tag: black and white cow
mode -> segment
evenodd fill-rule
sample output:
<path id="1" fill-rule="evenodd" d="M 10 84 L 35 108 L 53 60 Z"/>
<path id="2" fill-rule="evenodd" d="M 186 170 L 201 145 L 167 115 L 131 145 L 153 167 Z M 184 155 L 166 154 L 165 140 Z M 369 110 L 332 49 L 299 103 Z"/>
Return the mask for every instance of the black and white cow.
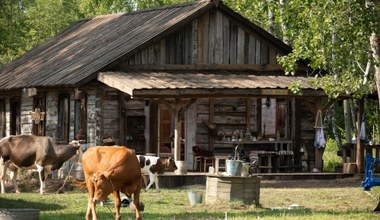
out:
<path id="1" fill-rule="evenodd" d="M 142 174 L 143 173 L 148 174 L 149 178 L 149 183 L 147 186 L 144 179 L 144 182 L 146 186 L 145 191 L 146 191 L 150 188 L 153 183 L 155 183 L 156 189 L 158 191 L 159 191 L 158 178 L 158 174 L 160 174 L 164 173 L 165 169 L 170 170 L 174 170 L 178 169 L 173 158 L 161 159 L 160 158 L 155 156 L 137 155 L 140 165 Z"/>
<path id="2" fill-rule="evenodd" d="M 0 162 L 1 174 L 0 178 L 1 186 L 1 193 L 5 193 L 4 180 L 5 182 L 7 168 L 11 166 L 15 174 L 12 179 L 16 192 L 19 192 L 16 182 L 18 168 L 35 169 L 39 172 L 40 186 L 40 193 L 44 194 L 46 176 L 52 171 L 59 169 L 64 162 L 68 160 L 79 152 L 79 148 L 80 146 L 79 141 L 73 141 L 68 145 L 55 145 L 52 139 L 46 136 L 24 135 L 15 135 L 13 136 L 6 137 L 0 140 Z"/>

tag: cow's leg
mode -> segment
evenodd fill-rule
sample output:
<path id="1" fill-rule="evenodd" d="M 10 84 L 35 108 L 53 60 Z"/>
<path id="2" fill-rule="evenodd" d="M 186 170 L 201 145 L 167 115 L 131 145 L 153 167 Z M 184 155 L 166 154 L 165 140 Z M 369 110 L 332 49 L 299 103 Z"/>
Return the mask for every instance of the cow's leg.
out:
<path id="1" fill-rule="evenodd" d="M 43 194 L 45 189 L 45 176 L 44 167 L 40 165 L 36 164 L 38 173 L 39 173 L 40 185 L 40 194 Z"/>
<path id="2" fill-rule="evenodd" d="M 140 220 L 142 219 L 140 213 L 140 197 L 139 199 L 140 193 L 140 188 L 142 187 L 138 187 L 138 188 L 133 194 L 133 203 L 129 205 L 133 205 L 135 210 L 136 220 Z"/>
<path id="3" fill-rule="evenodd" d="M 94 187 L 92 183 L 88 180 L 86 183 L 88 191 L 88 204 L 86 213 L 85 218 L 86 220 L 90 220 L 92 214 L 92 219 L 95 220 L 97 220 L 96 212 L 95 207 L 96 209 L 96 204 L 94 200 Z"/>
<path id="4" fill-rule="evenodd" d="M 155 174 L 154 174 L 150 172 L 149 173 L 149 183 L 145 190 L 147 191 L 155 181 Z M 156 185 L 157 187 L 157 184 Z"/>
<path id="5" fill-rule="evenodd" d="M 17 181 L 17 177 L 19 169 L 16 167 L 15 166 L 14 170 L 11 171 L 11 173 L 10 177 L 14 187 L 16 193 L 20 193 L 19 186 L 18 188 Z"/>
<path id="6" fill-rule="evenodd" d="M 5 192 L 5 185 L 6 173 L 9 163 L 9 161 L 6 162 L 5 163 L 3 158 L 0 158 L 1 175 L 0 177 L 1 187 L 1 193 L 4 194 Z"/>
<path id="7" fill-rule="evenodd" d="M 120 212 L 121 204 L 120 195 L 119 191 L 113 191 L 112 195 L 113 195 L 114 204 L 116 211 L 115 219 L 117 220 L 121 220 L 121 216 Z"/>
<path id="8" fill-rule="evenodd" d="M 159 188 L 158 174 L 156 174 L 155 173 L 154 178 L 156 189 L 156 191 L 159 192 L 160 191 Z"/>

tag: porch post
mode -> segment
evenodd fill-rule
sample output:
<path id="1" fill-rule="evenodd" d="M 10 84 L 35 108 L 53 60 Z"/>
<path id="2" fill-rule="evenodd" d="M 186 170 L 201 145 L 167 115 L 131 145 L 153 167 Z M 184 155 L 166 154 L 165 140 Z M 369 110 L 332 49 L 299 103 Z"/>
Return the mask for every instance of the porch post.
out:
<path id="1" fill-rule="evenodd" d="M 361 122 L 364 109 L 364 102 L 362 98 L 360 101 L 359 99 L 359 108 L 357 112 L 357 116 L 356 121 L 357 125 L 356 138 L 356 159 L 357 173 L 360 174 L 362 173 L 363 169 L 363 163 L 364 155 L 363 157 L 364 150 L 361 141 L 360 136 L 361 126 Z"/>
<path id="2" fill-rule="evenodd" d="M 181 99 L 180 98 L 176 98 L 175 100 L 174 115 L 175 122 L 174 135 L 174 160 L 176 161 L 180 161 L 181 159 L 181 116 L 180 118 L 181 102 L 180 104 Z"/>
<path id="3" fill-rule="evenodd" d="M 175 112 L 175 121 L 174 138 L 174 160 L 176 161 L 180 161 L 181 159 L 181 120 L 179 115 L 179 111 L 176 107 Z"/>

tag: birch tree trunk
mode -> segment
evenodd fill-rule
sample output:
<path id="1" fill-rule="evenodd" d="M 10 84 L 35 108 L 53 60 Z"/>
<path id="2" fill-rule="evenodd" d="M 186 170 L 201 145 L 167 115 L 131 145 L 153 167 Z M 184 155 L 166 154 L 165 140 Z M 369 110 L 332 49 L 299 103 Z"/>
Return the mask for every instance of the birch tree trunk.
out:
<path id="1" fill-rule="evenodd" d="M 370 37 L 370 44 L 375 65 L 375 74 L 376 86 L 378 94 L 379 99 L 380 101 L 380 66 L 379 53 L 380 55 L 379 46 L 379 37 L 378 37 L 380 29 L 380 23 L 379 18 L 380 20 L 380 1 L 378 0 L 373 0 L 372 2 L 374 5 L 376 12 L 375 16 L 376 16 L 375 20 L 376 22 L 374 25 L 374 30 L 371 36 Z M 380 102 L 379 100 L 379 104 L 380 106 Z"/>

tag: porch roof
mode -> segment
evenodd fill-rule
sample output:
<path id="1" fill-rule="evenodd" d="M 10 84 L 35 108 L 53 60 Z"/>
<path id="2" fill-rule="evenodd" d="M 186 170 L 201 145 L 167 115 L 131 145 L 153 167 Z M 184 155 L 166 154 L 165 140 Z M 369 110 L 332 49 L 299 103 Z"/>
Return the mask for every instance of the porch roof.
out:
<path id="1" fill-rule="evenodd" d="M 270 95 L 293 95 L 287 88 L 294 83 L 298 83 L 304 91 L 314 91 L 315 95 L 325 95 L 322 91 L 315 89 L 310 83 L 312 77 L 298 76 L 272 75 L 259 75 L 241 71 L 229 71 L 225 70 L 205 71 L 200 71 L 190 70 L 188 71 L 154 71 L 102 72 L 98 73 L 98 80 L 111 87 L 115 88 L 136 98 L 184 97 L 242 96 L 263 95 L 267 96 Z"/>

